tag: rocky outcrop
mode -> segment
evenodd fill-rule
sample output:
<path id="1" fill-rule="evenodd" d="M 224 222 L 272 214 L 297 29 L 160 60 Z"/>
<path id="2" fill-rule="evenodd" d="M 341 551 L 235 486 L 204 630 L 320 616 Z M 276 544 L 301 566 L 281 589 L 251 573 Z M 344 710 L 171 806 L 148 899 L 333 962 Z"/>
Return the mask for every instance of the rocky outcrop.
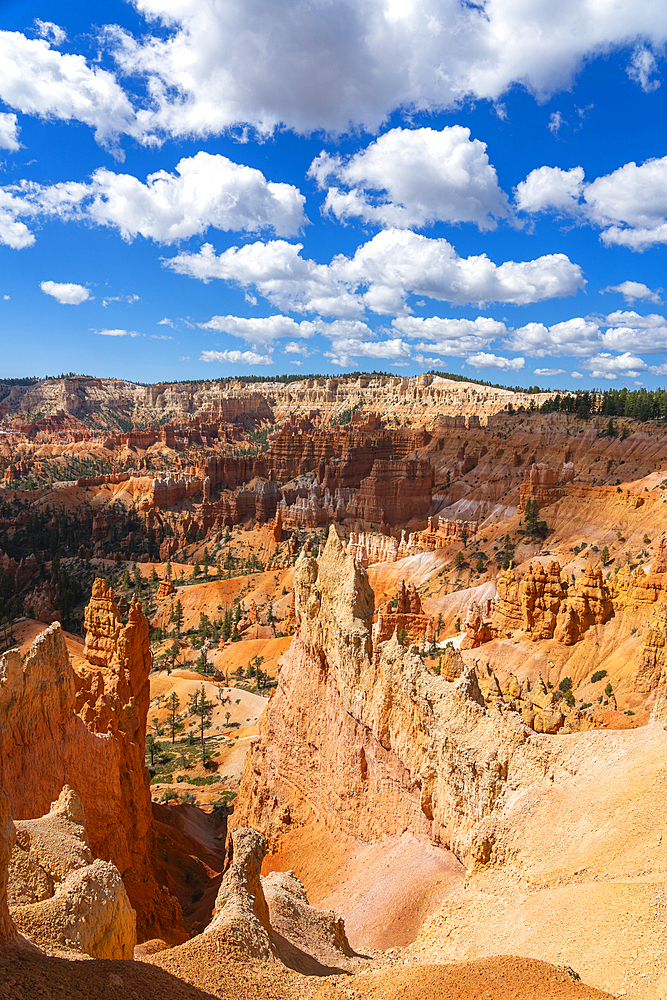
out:
<path id="1" fill-rule="evenodd" d="M 565 493 L 567 484 L 573 481 L 574 475 L 574 467 L 571 462 L 564 464 L 560 473 L 550 467 L 545 463 L 534 463 L 526 470 L 520 490 L 519 512 L 525 511 L 528 500 L 536 501 L 540 509 L 559 500 Z"/>
<path id="2" fill-rule="evenodd" d="M 553 637 L 556 626 L 556 620 L 560 606 L 565 598 L 566 592 L 561 581 L 561 569 L 558 561 L 551 561 L 545 571 L 541 563 L 529 567 L 520 584 L 519 594 L 523 615 L 525 631 L 533 641 Z"/>
<path id="3" fill-rule="evenodd" d="M 266 841 L 264 836 L 253 829 L 237 828 L 232 831 L 232 862 L 224 875 L 216 898 L 214 916 L 206 931 L 221 933 L 229 943 L 253 957 L 266 960 L 274 958 L 275 948 L 271 936 L 268 907 L 264 895 L 260 877 L 262 862 L 266 852 Z"/>
<path id="4" fill-rule="evenodd" d="M 57 801 L 53 803 L 48 814 L 40 819 L 16 821 L 16 839 L 9 868 L 8 895 L 10 911 L 19 930 L 42 947 L 73 950 L 98 958 L 131 960 L 136 942 L 136 915 L 131 906 L 118 869 L 110 861 L 94 860 L 87 842 L 83 809 L 80 800 L 66 785 Z"/>
<path id="5" fill-rule="evenodd" d="M 395 607 L 392 602 L 387 602 L 378 609 L 378 617 L 373 629 L 373 643 L 375 647 L 389 639 L 395 632 L 402 643 L 412 642 L 420 644 L 433 640 L 435 625 L 433 618 L 423 612 L 420 597 L 413 583 L 409 583 L 406 589 L 405 581 L 401 579 L 398 586 Z"/>
<path id="6" fill-rule="evenodd" d="M 492 618 L 492 630 L 493 636 L 508 637 L 515 631 L 524 627 L 524 618 L 521 603 L 519 585 L 513 567 L 501 569 L 496 583 L 497 593 Z"/>
<path id="7" fill-rule="evenodd" d="M 647 695 L 661 688 L 667 687 L 667 675 L 665 669 L 667 665 L 667 604 L 661 602 L 654 609 L 645 627 L 638 666 L 633 679 L 634 690 Z"/>
<path id="8" fill-rule="evenodd" d="M 304 886 L 291 872 L 274 872 L 264 878 L 260 874 L 266 851 L 266 839 L 260 832 L 249 828 L 236 828 L 231 832 L 232 862 L 224 875 L 217 895 L 213 919 L 203 933 L 214 934 L 223 939 L 226 947 L 265 961 L 279 961 L 304 973 L 321 972 L 347 966 L 354 954 L 348 942 L 342 918 L 334 912 L 318 910 L 310 906 Z"/>
<path id="9" fill-rule="evenodd" d="M 558 561 L 552 561 L 545 570 L 541 563 L 529 567 L 520 582 L 513 567 L 501 570 L 497 582 L 497 597 L 493 604 L 491 614 L 484 615 L 478 607 L 471 607 L 465 619 L 463 648 L 472 649 L 493 638 L 509 638 L 518 630 L 523 630 L 527 638 L 535 641 L 554 638 L 566 645 L 575 644 L 591 626 L 608 621 L 614 614 L 613 596 L 603 580 L 601 569 L 586 565 L 584 575 L 568 590 L 561 580 L 561 570 Z"/>
<path id="10" fill-rule="evenodd" d="M 346 960 L 355 956 L 346 936 L 344 920 L 336 912 L 317 909 L 310 905 L 304 885 L 292 872 L 274 872 L 262 878 L 262 887 L 268 908 L 272 935 L 277 944 L 278 953 L 287 964 L 297 964 L 289 961 L 291 954 L 310 956 L 326 970 L 334 971 L 337 967 L 349 965 Z M 301 960 L 302 971 L 309 972 L 308 963 Z M 288 942 L 291 947 L 285 948 L 284 942 Z"/>
<path id="11" fill-rule="evenodd" d="M 615 614 L 609 591 L 603 580 L 601 569 L 594 569 L 588 564 L 585 569 L 584 577 L 579 579 L 574 588 L 569 589 L 567 598 L 560 606 L 553 637 L 566 645 L 574 644 L 591 626 L 601 624 L 609 620 Z"/>
<path id="12" fill-rule="evenodd" d="M 55 623 L 39 635 L 23 660 L 18 650 L 10 650 L 0 660 L 0 784 L 8 793 L 14 818 L 29 819 L 46 814 L 66 783 L 76 792 L 84 806 L 90 847 L 94 857 L 113 862 L 120 872 L 136 914 L 139 937 L 183 935 L 181 909 L 173 896 L 159 888 L 152 873 L 153 830 L 148 775 L 143 763 L 150 660 L 147 622 L 136 602 L 131 608 L 127 627 L 123 627 L 111 594 L 102 580 L 96 582 L 88 618 L 87 652 L 97 662 L 82 664 L 74 673 L 59 623 Z"/>
<path id="13" fill-rule="evenodd" d="M 405 460 L 375 460 L 369 476 L 361 481 L 359 491 L 350 510 L 350 516 L 375 526 L 405 524 L 412 520 L 425 518 L 431 503 L 434 484 L 434 470 L 428 461 Z"/>
<path id="14" fill-rule="evenodd" d="M 367 567 L 375 563 L 392 562 L 425 551 L 430 551 L 458 544 L 465 546 L 475 541 L 478 526 L 476 522 L 429 517 L 426 529 L 408 533 L 404 530 L 400 530 L 400 536 L 370 531 L 351 531 L 350 536 L 345 548 L 362 566 Z"/>
<path id="15" fill-rule="evenodd" d="M 279 666 L 277 692 L 266 709 L 261 735 L 249 750 L 235 811 L 237 820 L 262 830 L 273 844 L 290 828 L 318 819 L 328 828 L 370 840 L 411 832 L 453 849 L 460 858 L 472 858 L 484 818 L 492 817 L 501 807 L 507 790 L 540 778 L 546 765 L 540 750 L 526 743 L 528 730 L 518 716 L 496 705 L 486 709 L 473 668 L 465 665 L 452 683 L 429 672 L 416 654 L 403 648 L 394 637 L 374 648 L 371 637 L 374 597 L 365 571 L 344 550 L 332 529 L 320 563 L 302 552 L 295 573 L 298 632 Z"/>
<path id="16" fill-rule="evenodd" d="M 159 583 L 156 595 L 158 599 L 164 599 L 169 597 L 175 593 L 176 588 L 171 579 L 164 577 Z"/>
<path id="17" fill-rule="evenodd" d="M 23 607 L 24 615 L 46 624 L 61 620 L 61 614 L 53 608 L 57 597 L 57 589 L 52 582 L 48 581 L 36 588 L 24 598 Z"/>

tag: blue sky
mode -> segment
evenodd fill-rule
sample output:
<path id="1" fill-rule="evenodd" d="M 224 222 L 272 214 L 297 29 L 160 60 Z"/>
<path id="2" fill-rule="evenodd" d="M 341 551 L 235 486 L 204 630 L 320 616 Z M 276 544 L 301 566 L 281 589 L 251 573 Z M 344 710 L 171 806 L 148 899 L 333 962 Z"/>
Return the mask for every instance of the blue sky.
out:
<path id="1" fill-rule="evenodd" d="M 579 388 L 667 385 L 667 178 L 665 58 L 667 6 L 658 0 L 601 5 L 590 0 L 491 0 L 479 5 L 453 0 L 283 0 L 141 0 L 82 6 L 5 0 L 0 9 L 0 323 L 4 377 L 76 372 L 149 381 L 257 374 L 385 370 L 408 376 L 434 368 L 510 384 Z"/>

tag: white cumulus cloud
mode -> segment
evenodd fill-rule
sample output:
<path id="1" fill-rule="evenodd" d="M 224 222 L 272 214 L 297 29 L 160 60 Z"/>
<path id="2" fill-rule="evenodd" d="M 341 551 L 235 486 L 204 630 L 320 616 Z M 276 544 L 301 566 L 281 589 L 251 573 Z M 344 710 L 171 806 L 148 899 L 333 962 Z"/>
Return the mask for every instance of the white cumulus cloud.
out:
<path id="1" fill-rule="evenodd" d="M 83 56 L 76 54 L 65 54 L 52 49 L 46 37 L 29 39 L 18 31 L 0 31 L 0 99 L 8 106 L 25 114 L 84 122 L 94 129 L 99 142 L 113 145 L 117 136 L 124 133 L 139 138 L 145 135 L 145 129 L 140 123 L 129 98 L 111 73 L 103 69 L 89 66 Z M 48 29 L 53 39 L 53 31 Z"/>
<path id="2" fill-rule="evenodd" d="M 329 186 L 324 208 L 340 219 L 355 217 L 382 226 L 405 227 L 422 227 L 437 222 L 474 222 L 482 229 L 496 228 L 496 218 L 508 216 L 507 197 L 499 188 L 496 171 L 490 163 L 484 143 L 470 137 L 470 130 L 461 126 L 452 126 L 437 130 L 430 128 L 411 129 L 395 128 L 381 136 L 366 148 L 346 159 L 323 152 L 312 162 L 309 173 L 322 189 L 333 179 L 346 187 Z"/>
<path id="3" fill-rule="evenodd" d="M 40 282 L 40 287 L 43 292 L 53 297 L 61 304 L 78 305 L 92 298 L 90 291 L 87 287 L 73 283 L 60 283 L 49 280 Z"/>
<path id="4" fill-rule="evenodd" d="M 249 318 L 227 315 L 225 316 L 215 316 L 207 322 L 198 324 L 200 328 L 220 332 L 227 333 L 245 340 L 254 345 L 265 345 L 283 337 L 295 337 L 310 338 L 315 334 L 315 325 L 307 321 L 299 323 L 289 317 L 282 315 L 276 315 L 268 317 L 253 317 Z"/>
<path id="5" fill-rule="evenodd" d="M 468 356 L 467 363 L 472 366 L 479 369 L 489 368 L 493 368 L 505 371 L 518 371 L 524 368 L 525 360 L 523 357 L 506 358 L 506 357 L 484 352 L 479 353 Z"/>
<path id="6" fill-rule="evenodd" d="M 667 242 L 667 156 L 648 160 L 638 166 L 635 162 L 627 163 L 610 173 L 585 184 L 583 168 L 575 167 L 567 171 L 560 168 L 543 166 L 530 172 L 524 181 L 517 185 L 515 196 L 516 207 L 521 211 L 532 213 L 546 211 L 569 214 L 602 230 L 601 239 L 607 245 L 625 246 L 633 250 L 642 251 L 656 244 Z"/>
<path id="7" fill-rule="evenodd" d="M 379 314 L 410 313 L 406 300 L 411 293 L 457 304 L 492 302 L 525 304 L 573 294 L 585 285 L 581 268 L 563 254 L 555 254 L 524 262 L 508 261 L 496 266 L 485 254 L 461 259 L 447 239 L 431 239 L 408 230 L 384 230 L 357 249 L 353 257 L 338 255 L 327 266 L 301 257 L 302 245 L 276 241 L 231 248 L 218 255 L 208 243 L 196 254 L 184 253 L 164 263 L 174 271 L 207 281 L 216 278 L 236 283 L 244 288 L 253 287 L 274 305 L 285 311 L 317 312 L 325 316 L 360 317 L 366 309 Z"/>
<path id="8" fill-rule="evenodd" d="M 267 131 L 281 124 L 306 132 L 314 130 L 347 131 L 351 123 L 375 131 L 395 108 L 430 110 L 455 107 L 468 97 L 497 100 L 516 82 L 540 97 L 569 86 L 587 56 L 637 43 L 628 71 L 646 88 L 653 69 L 643 52 L 667 41 L 667 13 L 661 0 L 625 1 L 609 4 L 564 0 L 555 6 L 550 0 L 525 0 L 521 3 L 490 0 L 483 5 L 447 0 L 411 0 L 407 2 L 328 0 L 306 4 L 293 0 L 277 4 L 254 0 L 136 0 L 134 5 L 156 29 L 138 39 L 119 28 L 108 28 L 107 37 L 122 73 L 145 80 L 150 98 L 151 125 L 173 136 L 210 135 L 242 122 Z"/>
<path id="9" fill-rule="evenodd" d="M 530 172 L 524 181 L 516 185 L 515 200 L 517 208 L 522 211 L 533 213 L 550 210 L 558 212 L 575 213 L 580 211 L 579 201 L 584 189 L 584 169 L 579 166 L 566 170 L 556 167 L 542 166 Z"/>
<path id="10" fill-rule="evenodd" d="M 654 290 L 650 289 L 646 284 L 631 280 L 627 280 L 615 286 L 608 286 L 601 290 L 601 294 L 612 292 L 622 294 L 626 301 L 631 304 L 636 300 L 640 300 L 644 299 L 656 303 L 661 303 L 660 294 L 662 288 Z"/>
<path id="11" fill-rule="evenodd" d="M 20 148 L 20 144 L 18 140 L 18 133 L 17 116 L 12 113 L 0 113 L 0 149 L 3 149 L 14 152 Z"/>
<path id="12" fill-rule="evenodd" d="M 273 361 L 271 354 L 259 354 L 253 351 L 225 350 L 221 351 L 211 350 L 203 350 L 199 360 L 207 362 L 215 362 L 237 364 L 244 364 L 253 366 L 258 365 L 271 365 Z"/>
<path id="13" fill-rule="evenodd" d="M 563 374 L 565 374 L 565 370 L 558 368 L 539 368 L 534 370 L 534 374 L 540 376 L 547 377 L 551 377 Z"/>
<path id="14" fill-rule="evenodd" d="M 395 318 L 391 324 L 396 330 L 409 338 L 424 338 L 415 346 L 415 350 L 440 352 L 450 355 L 458 356 L 481 349 L 489 342 L 508 333 L 505 324 L 487 317 L 478 317 L 474 320 L 437 317 L 426 318 L 410 316 Z"/>
<path id="15" fill-rule="evenodd" d="M 30 245 L 34 240 L 24 223 L 17 221 L 22 217 L 56 217 L 64 221 L 86 221 L 115 229 L 129 242 L 139 235 L 163 243 L 173 243 L 204 232 L 210 227 L 225 231 L 255 232 L 271 228 L 277 235 L 293 235 L 307 222 L 303 213 L 304 197 L 294 185 L 269 182 L 259 170 L 236 163 L 221 155 L 200 151 L 192 157 L 182 158 L 173 173 L 162 170 L 148 176 L 145 183 L 133 175 L 116 173 L 103 167 L 94 172 L 89 182 L 62 182 L 51 185 L 42 185 L 24 180 L 0 189 L 0 239 L 12 246 Z M 3 239 L 2 216 L 8 219 L 8 237 Z"/>
<path id="16" fill-rule="evenodd" d="M 609 327 L 602 336 L 603 347 L 613 350 L 622 351 L 640 351 L 647 354 L 660 354 L 667 351 L 667 321 L 664 317 L 657 314 L 642 316 L 634 311 L 625 311 L 621 310 L 607 315 L 605 322 Z"/>
<path id="17" fill-rule="evenodd" d="M 637 356 L 629 352 L 616 356 L 606 352 L 601 353 L 585 362 L 583 366 L 590 371 L 592 377 L 609 380 L 616 380 L 619 376 L 629 378 L 637 378 L 640 374 L 649 370 L 645 362 Z"/>
<path id="18" fill-rule="evenodd" d="M 595 321 L 579 317 L 575 317 L 549 327 L 541 323 L 533 322 L 513 330 L 504 342 L 507 348 L 514 351 L 520 351 L 532 357 L 540 357 L 564 355 L 577 356 L 588 356 L 601 348 L 602 340 L 599 324 Z"/>

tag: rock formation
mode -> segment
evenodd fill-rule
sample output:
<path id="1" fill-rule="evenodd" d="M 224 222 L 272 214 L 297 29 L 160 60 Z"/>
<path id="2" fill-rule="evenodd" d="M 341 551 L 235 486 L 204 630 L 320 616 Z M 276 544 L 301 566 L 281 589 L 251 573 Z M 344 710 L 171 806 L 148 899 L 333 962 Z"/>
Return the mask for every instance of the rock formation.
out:
<path id="1" fill-rule="evenodd" d="M 426 529 L 408 533 L 403 529 L 395 535 L 369 531 L 350 532 L 350 536 L 345 548 L 362 566 L 367 567 L 375 563 L 392 562 L 423 551 L 432 551 L 452 545 L 465 545 L 476 540 L 477 522 L 429 517 Z"/>
<path id="2" fill-rule="evenodd" d="M 310 906 L 304 886 L 291 872 L 275 872 L 263 878 L 260 873 L 266 850 L 266 839 L 260 832 L 249 828 L 236 828 L 231 832 L 232 862 L 224 875 L 216 899 L 214 916 L 204 933 L 216 935 L 224 939 L 225 944 L 254 958 L 269 961 L 279 960 L 305 973 L 315 971 L 318 966 L 346 967 L 354 954 L 348 942 L 342 918 L 334 912 L 319 910 Z"/>
<path id="3" fill-rule="evenodd" d="M 633 680 L 634 690 L 646 695 L 663 688 L 667 687 L 667 675 L 665 671 L 667 664 L 667 604 L 661 602 L 654 609 L 645 627 L 644 632 L 639 664 Z"/>
<path id="4" fill-rule="evenodd" d="M 327 827 L 370 840 L 411 832 L 453 849 L 461 859 L 472 857 L 483 820 L 500 808 L 506 790 L 543 773 L 544 761 L 526 743 L 527 729 L 518 717 L 495 706 L 486 709 L 473 669 L 467 665 L 453 683 L 429 673 L 418 656 L 400 646 L 394 637 L 374 648 L 371 638 L 373 595 L 365 571 L 345 552 L 332 529 L 320 563 L 302 552 L 295 573 L 296 608 L 299 627 L 290 649 L 280 660 L 277 691 L 267 708 L 261 736 L 249 750 L 236 808 L 237 820 L 259 828 L 275 843 L 283 831 L 319 818 Z"/>
<path id="5" fill-rule="evenodd" d="M 375 647 L 390 638 L 396 630 L 401 641 L 421 644 L 432 640 L 435 626 L 433 618 L 423 612 L 420 597 L 413 583 L 409 583 L 406 589 L 404 580 L 400 580 L 397 590 L 396 607 L 389 601 L 379 608 L 377 621 L 373 628 L 373 643 Z"/>
<path id="6" fill-rule="evenodd" d="M 586 565 L 584 576 L 577 581 L 575 587 L 569 590 L 567 598 L 560 606 L 553 637 L 567 645 L 575 643 L 593 625 L 602 624 L 610 619 L 614 613 L 611 597 L 602 577 L 601 569 L 594 570 L 590 565 Z"/>
<path id="7" fill-rule="evenodd" d="M 216 898 L 214 916 L 206 932 L 221 932 L 230 943 L 255 958 L 267 960 L 275 957 L 275 948 L 271 936 L 268 907 L 263 892 L 260 875 L 262 862 L 266 852 L 266 839 L 254 829 L 239 828 L 232 830 L 232 862 L 224 875 Z"/>
<path id="8" fill-rule="evenodd" d="M 7 895 L 7 889 L 9 865 L 15 838 L 15 829 L 11 814 L 9 798 L 4 790 L 0 786 L 0 945 L 15 937 L 15 927 L 9 911 Z"/>
<path id="9" fill-rule="evenodd" d="M 529 500 L 536 500 L 540 509 L 559 500 L 565 493 L 566 484 L 572 482 L 574 475 L 574 467 L 572 463 L 565 463 L 560 474 L 545 463 L 534 463 L 526 470 L 520 489 L 519 511 L 524 511 Z"/>
<path id="10" fill-rule="evenodd" d="M 139 938 L 183 933 L 181 911 L 175 898 L 159 889 L 152 872 L 153 829 L 148 775 L 143 763 L 150 660 L 147 623 L 137 603 L 131 607 L 128 625 L 123 628 L 111 594 L 102 580 L 96 581 L 87 619 L 89 630 L 85 649 L 93 661 L 73 670 L 59 623 L 55 623 L 38 636 L 23 661 L 18 650 L 11 650 L 0 659 L 0 784 L 8 793 L 14 818 L 29 819 L 46 814 L 66 783 L 78 794 L 85 811 L 89 844 L 94 857 L 113 862 L 120 871 L 137 918 Z"/>
<path id="11" fill-rule="evenodd" d="M 537 563 L 535 567 L 530 566 L 521 581 L 519 597 L 522 606 L 525 632 L 535 641 L 553 637 L 559 608 L 565 598 L 565 590 L 561 581 L 561 569 L 558 561 L 551 561 L 545 571 L 541 563 Z"/>
<path id="12" fill-rule="evenodd" d="M 552 561 L 545 570 L 541 563 L 529 567 L 521 580 L 517 580 L 513 567 L 501 570 L 497 580 L 497 598 L 484 615 L 477 605 L 469 608 L 464 624 L 465 637 L 461 648 L 468 649 L 476 648 L 491 639 L 511 637 L 516 630 L 523 630 L 527 638 L 535 641 L 554 638 L 568 646 L 577 642 L 591 626 L 605 623 L 615 614 L 612 593 L 603 580 L 601 569 L 586 565 L 584 575 L 577 580 L 575 585 L 567 589 L 561 580 L 561 570 L 558 561 Z"/>
<path id="13" fill-rule="evenodd" d="M 79 799 L 66 785 L 47 815 L 39 819 L 16 821 L 16 840 L 9 865 L 8 898 L 10 911 L 19 930 L 43 947 L 78 951 L 96 958 L 131 959 L 136 941 L 136 915 L 131 906 L 118 869 L 109 862 L 93 858 L 87 840 L 83 808 Z"/>
<path id="14" fill-rule="evenodd" d="M 406 460 L 378 460 L 373 463 L 371 475 L 361 481 L 360 488 L 350 511 L 350 516 L 378 526 L 385 524 L 390 525 L 405 524 L 414 519 L 425 518 L 431 503 L 434 483 L 434 472 L 432 466 L 426 461 Z"/>

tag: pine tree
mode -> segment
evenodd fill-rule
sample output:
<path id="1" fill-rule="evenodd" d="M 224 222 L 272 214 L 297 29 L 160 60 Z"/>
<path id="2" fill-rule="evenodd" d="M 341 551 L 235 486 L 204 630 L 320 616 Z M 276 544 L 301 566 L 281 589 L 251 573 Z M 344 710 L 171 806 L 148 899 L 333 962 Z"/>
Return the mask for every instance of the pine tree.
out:
<path id="1" fill-rule="evenodd" d="M 213 708 L 213 703 L 207 699 L 204 685 L 202 684 L 199 693 L 199 697 L 195 699 L 192 710 L 199 720 L 202 762 L 206 760 L 205 736 L 206 730 L 210 728 Z"/>
<path id="2" fill-rule="evenodd" d="M 180 700 L 176 692 L 174 690 L 169 697 L 168 701 L 169 717 L 169 723 L 171 730 L 172 746 L 175 742 L 175 736 L 177 729 L 182 728 L 182 725 L 179 720 L 178 715 L 178 710 L 180 706 Z"/>
<path id="3" fill-rule="evenodd" d="M 183 610 L 181 600 L 179 598 L 174 606 L 169 621 L 174 624 L 176 635 L 180 637 L 180 634 L 183 623 Z"/>

